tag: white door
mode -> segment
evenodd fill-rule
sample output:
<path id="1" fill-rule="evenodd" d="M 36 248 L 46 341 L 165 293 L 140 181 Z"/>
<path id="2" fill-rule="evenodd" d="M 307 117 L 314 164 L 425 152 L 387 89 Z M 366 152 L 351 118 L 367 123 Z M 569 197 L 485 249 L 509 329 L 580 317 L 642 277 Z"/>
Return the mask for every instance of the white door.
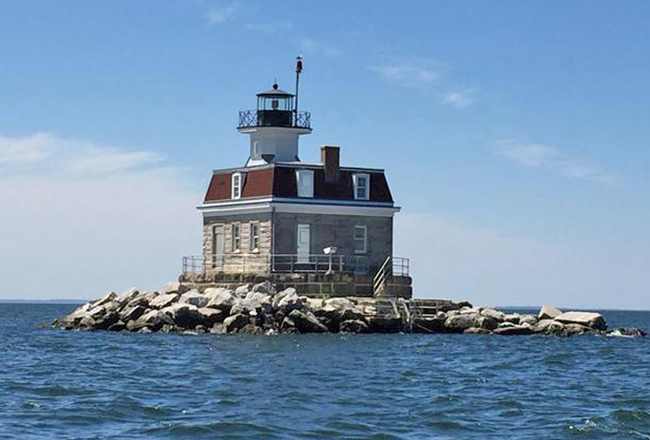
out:
<path id="1" fill-rule="evenodd" d="M 309 263 L 310 247 L 310 224 L 299 224 L 297 228 L 297 263 Z"/>
<path id="2" fill-rule="evenodd" d="M 213 244 L 212 267 L 215 269 L 223 269 L 224 242 L 224 231 L 223 226 L 214 227 Z"/>

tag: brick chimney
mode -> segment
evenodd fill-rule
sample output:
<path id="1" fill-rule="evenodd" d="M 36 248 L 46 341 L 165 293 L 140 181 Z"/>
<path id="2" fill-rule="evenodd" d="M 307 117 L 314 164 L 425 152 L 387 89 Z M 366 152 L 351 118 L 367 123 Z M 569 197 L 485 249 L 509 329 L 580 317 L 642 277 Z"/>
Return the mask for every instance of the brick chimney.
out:
<path id="1" fill-rule="evenodd" d="M 339 179 L 340 167 L 340 148 L 336 146 L 321 146 L 321 161 L 324 166 L 325 182 L 328 183 L 338 183 Z"/>

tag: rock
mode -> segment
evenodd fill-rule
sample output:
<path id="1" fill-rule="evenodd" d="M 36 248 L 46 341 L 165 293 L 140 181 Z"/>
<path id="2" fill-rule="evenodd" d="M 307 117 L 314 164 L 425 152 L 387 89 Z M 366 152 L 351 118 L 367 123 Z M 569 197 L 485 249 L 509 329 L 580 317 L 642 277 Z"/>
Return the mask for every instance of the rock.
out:
<path id="1" fill-rule="evenodd" d="M 565 325 L 560 322 L 553 320 L 546 328 L 544 331 L 545 334 L 551 336 L 567 336 L 567 332 L 565 326 Z"/>
<path id="2" fill-rule="evenodd" d="M 192 290 L 182 294 L 179 299 L 179 302 L 182 303 L 190 304 L 198 308 L 205 307 L 208 302 L 208 298 L 203 295 L 196 290 Z"/>
<path id="3" fill-rule="evenodd" d="M 109 293 L 99 299 L 95 300 L 96 301 L 91 301 L 90 305 L 91 304 L 93 308 L 96 307 L 100 306 L 105 305 L 114 301 L 117 299 L 117 294 L 113 292 L 109 292 Z"/>
<path id="4" fill-rule="evenodd" d="M 215 289 L 217 290 L 209 293 L 211 298 L 206 306 L 210 308 L 214 308 L 222 310 L 229 312 L 234 305 L 239 303 L 240 299 L 231 291 L 226 289 Z"/>
<path id="5" fill-rule="evenodd" d="M 504 316 L 504 320 L 505 322 L 509 322 L 515 324 L 519 324 L 520 322 L 520 315 L 516 313 L 511 313 L 513 314 L 507 314 Z"/>
<path id="6" fill-rule="evenodd" d="M 198 314 L 199 322 L 207 328 L 213 327 L 215 324 L 222 323 L 226 316 L 227 316 L 225 312 L 221 310 L 210 308 L 204 307 L 197 310 Z"/>
<path id="7" fill-rule="evenodd" d="M 519 324 L 527 324 L 533 326 L 537 324 L 538 320 L 536 316 L 529 314 L 524 314 L 519 317 Z"/>
<path id="8" fill-rule="evenodd" d="M 492 333 L 499 335 L 525 335 L 532 334 L 533 330 L 531 326 L 526 324 L 521 325 L 505 326 L 495 329 Z"/>
<path id="9" fill-rule="evenodd" d="M 123 308 L 140 295 L 140 294 L 137 288 L 133 288 L 120 294 L 119 294 L 115 300 L 119 304 L 119 308 Z"/>
<path id="10" fill-rule="evenodd" d="M 275 287 L 269 280 L 253 285 L 252 292 L 256 292 L 269 295 L 273 295 L 277 293 Z"/>
<path id="11" fill-rule="evenodd" d="M 504 321 L 506 316 L 503 312 L 490 308 L 482 308 L 480 314 L 483 316 L 492 318 L 498 321 L 499 323 Z"/>
<path id="12" fill-rule="evenodd" d="M 543 304 L 541 309 L 537 316 L 539 320 L 548 319 L 553 319 L 562 314 L 562 312 L 554 306 L 550 304 Z"/>
<path id="13" fill-rule="evenodd" d="M 248 284 L 244 284 L 246 285 L 242 285 L 236 288 L 234 293 L 238 296 L 242 298 L 246 296 L 250 290 L 250 285 Z"/>
<path id="14" fill-rule="evenodd" d="M 176 302 L 179 298 L 179 294 L 164 294 L 160 295 L 149 301 L 149 306 L 153 309 L 162 309 L 167 307 L 171 305 Z"/>
<path id="15" fill-rule="evenodd" d="M 248 310 L 257 310 L 261 308 L 271 309 L 271 296 L 265 293 L 253 290 L 247 294 L 245 298 L 242 302 Z"/>
<path id="16" fill-rule="evenodd" d="M 96 318 L 94 323 L 93 328 L 99 330 L 106 330 L 113 325 L 118 322 L 119 318 L 119 313 L 116 311 L 109 311 L 103 315 L 97 319 Z"/>
<path id="17" fill-rule="evenodd" d="M 444 325 L 445 329 L 450 332 L 455 333 L 461 333 L 468 328 L 476 326 L 477 316 L 474 314 L 458 314 L 450 316 L 445 320 Z"/>
<path id="18" fill-rule="evenodd" d="M 585 312 L 577 312 L 566 312 L 554 318 L 557 321 L 566 324 L 577 324 L 589 327 L 593 329 L 602 330 L 607 330 L 607 325 L 603 316 L 599 313 Z"/>
<path id="19" fill-rule="evenodd" d="M 227 334 L 227 328 L 225 324 L 221 323 L 222 324 L 216 324 L 211 328 L 209 332 L 212 334 Z"/>
<path id="20" fill-rule="evenodd" d="M 638 328 L 633 327 L 627 332 L 628 336 L 635 337 L 645 337 L 646 335 L 646 333 L 642 330 Z"/>
<path id="21" fill-rule="evenodd" d="M 347 333 L 367 333 L 370 327 L 363 320 L 354 320 L 346 320 L 340 323 L 340 332 Z"/>
<path id="22" fill-rule="evenodd" d="M 594 332 L 594 329 L 588 326 L 580 324 L 574 323 L 566 323 L 565 326 L 565 331 L 568 336 L 592 333 Z"/>
<path id="23" fill-rule="evenodd" d="M 246 325 L 250 323 L 250 317 L 246 315 L 242 314 L 235 314 L 237 315 L 230 316 L 224 319 L 223 324 L 227 328 L 228 333 L 232 333 L 236 332 L 242 328 Z"/>
<path id="24" fill-rule="evenodd" d="M 540 319 L 534 327 L 533 325 L 533 330 L 537 333 L 547 332 L 546 331 L 550 325 L 552 325 L 555 321 L 551 319 Z"/>
<path id="25" fill-rule="evenodd" d="M 302 301 L 293 288 L 290 288 L 277 295 L 274 299 L 272 305 L 274 310 L 279 310 L 286 314 L 293 310 L 302 309 L 304 306 Z"/>
<path id="26" fill-rule="evenodd" d="M 318 318 L 320 322 L 326 326 L 330 331 L 335 333 L 340 331 L 340 323 L 341 319 L 340 314 L 338 309 L 330 305 L 326 305 L 324 306 L 313 310 L 314 315 Z"/>
<path id="27" fill-rule="evenodd" d="M 498 327 L 500 323 L 497 319 L 492 316 L 478 316 L 475 322 L 478 325 L 475 327 L 485 330 L 490 331 L 494 330 Z"/>
<path id="28" fill-rule="evenodd" d="M 109 331 L 123 331 L 127 329 L 126 325 L 123 321 L 119 321 L 119 320 L 106 329 Z"/>
<path id="29" fill-rule="evenodd" d="M 370 332 L 375 333 L 398 333 L 404 330 L 401 318 L 391 318 L 378 316 L 374 316 L 367 319 Z M 420 322 L 429 320 L 421 319 L 416 319 L 415 324 L 413 327 L 414 332 L 435 333 L 439 332 L 442 330 L 434 331 L 427 331 L 426 322 L 424 326 L 417 324 Z M 442 329 L 444 321 L 433 319 L 437 321 L 437 328 Z M 340 330 L 340 325 L 338 330 Z"/>
<path id="30" fill-rule="evenodd" d="M 165 294 L 177 294 L 181 295 L 186 292 L 190 290 L 189 287 L 179 282 L 168 282 L 163 289 L 162 293 Z"/>
<path id="31" fill-rule="evenodd" d="M 145 308 L 149 308 L 149 302 L 159 295 L 155 292 L 141 292 L 136 296 L 127 304 L 122 308 L 125 309 L 137 306 L 141 306 Z"/>
<path id="32" fill-rule="evenodd" d="M 320 322 L 316 316 L 307 310 L 303 310 L 293 309 L 288 316 L 293 322 L 295 327 L 302 333 L 314 333 L 327 332 L 328 328 Z"/>
<path id="33" fill-rule="evenodd" d="M 146 328 L 152 331 L 156 331 L 160 329 L 164 324 L 172 325 L 174 324 L 173 320 L 168 316 L 160 310 L 150 310 L 150 311 L 141 316 L 138 320 L 127 323 L 127 329 L 134 331 L 135 330 L 141 330 Z"/>
<path id="34" fill-rule="evenodd" d="M 491 331 L 487 329 L 478 327 L 471 327 L 466 329 L 462 332 L 465 334 L 491 334 Z"/>
<path id="35" fill-rule="evenodd" d="M 179 327 L 185 329 L 194 329 L 200 322 L 198 309 L 196 306 L 186 303 L 182 303 L 178 302 L 160 310 L 165 314 L 172 319 L 173 322 Z"/>
<path id="36" fill-rule="evenodd" d="M 473 306 L 470 302 L 462 300 L 457 303 L 456 303 L 459 308 L 473 308 Z"/>
<path id="37" fill-rule="evenodd" d="M 351 309 L 356 308 L 354 304 L 349 299 L 345 298 L 331 298 L 324 300 L 325 306 L 331 306 L 339 310 Z"/>
<path id="38" fill-rule="evenodd" d="M 135 306 L 128 306 L 120 312 L 120 318 L 123 322 L 127 323 L 130 321 L 136 320 L 142 316 L 146 312 L 146 308 L 142 306 L 137 305 Z"/>
<path id="39" fill-rule="evenodd" d="M 307 297 L 303 299 L 303 301 L 306 306 L 310 311 L 315 312 L 325 307 L 325 303 L 322 299 L 316 298 L 311 298 Z"/>
<path id="40" fill-rule="evenodd" d="M 296 327 L 295 323 L 292 319 L 287 316 L 283 320 L 280 326 L 280 331 L 283 333 L 299 333 L 299 331 Z"/>

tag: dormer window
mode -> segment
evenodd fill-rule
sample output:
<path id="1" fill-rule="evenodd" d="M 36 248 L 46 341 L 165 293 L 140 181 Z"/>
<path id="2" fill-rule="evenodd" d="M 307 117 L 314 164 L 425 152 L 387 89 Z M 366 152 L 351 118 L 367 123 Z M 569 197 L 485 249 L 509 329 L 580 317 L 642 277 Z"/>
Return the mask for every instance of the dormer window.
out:
<path id="1" fill-rule="evenodd" d="M 297 189 L 297 193 L 298 197 L 305 198 L 313 198 L 314 192 L 314 172 L 311 170 L 296 170 Z"/>
<path id="2" fill-rule="evenodd" d="M 232 189 L 231 198 L 234 199 L 239 199 L 241 198 L 242 190 L 242 174 L 238 172 L 232 174 Z"/>
<path id="3" fill-rule="evenodd" d="M 354 198 L 357 200 L 369 200 L 370 196 L 370 178 L 369 174 L 362 173 L 358 173 L 353 175 L 353 180 Z"/>

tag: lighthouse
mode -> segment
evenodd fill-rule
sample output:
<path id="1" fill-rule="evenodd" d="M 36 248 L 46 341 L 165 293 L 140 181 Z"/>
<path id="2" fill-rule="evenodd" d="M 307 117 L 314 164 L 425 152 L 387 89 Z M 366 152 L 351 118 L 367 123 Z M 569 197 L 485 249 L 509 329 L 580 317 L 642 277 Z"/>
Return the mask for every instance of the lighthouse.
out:
<path id="1" fill-rule="evenodd" d="M 335 145 L 320 146 L 321 163 L 305 163 L 300 160 L 299 138 L 312 132 L 310 112 L 298 110 L 298 85 L 303 63 L 299 57 L 296 69 L 296 89 L 294 94 L 282 90 L 276 82 L 269 90 L 257 93 L 256 109 L 240 111 L 237 131 L 249 136 L 249 154 L 243 166 L 217 169 L 213 171 L 203 202 L 198 208 L 203 218 L 203 255 L 183 258 L 183 279 L 194 282 L 221 285 L 268 279 L 280 286 L 293 286 L 302 294 L 329 294 L 369 296 L 381 294 L 411 297 L 411 283 L 408 260 L 393 256 L 393 218 L 400 209 L 395 204 L 383 169 L 341 165 L 341 148 Z"/>

